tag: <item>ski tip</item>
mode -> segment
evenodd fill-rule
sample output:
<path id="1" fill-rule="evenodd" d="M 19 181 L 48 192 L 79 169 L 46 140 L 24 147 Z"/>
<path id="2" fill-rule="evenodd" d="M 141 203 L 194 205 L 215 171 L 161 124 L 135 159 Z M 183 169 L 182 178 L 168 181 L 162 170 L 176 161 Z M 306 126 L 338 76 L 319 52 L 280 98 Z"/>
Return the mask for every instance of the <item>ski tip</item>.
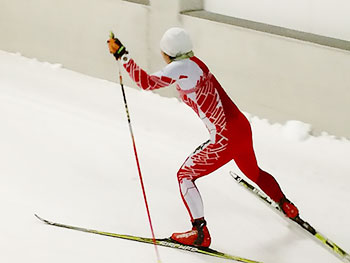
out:
<path id="1" fill-rule="evenodd" d="M 41 221 L 44 221 L 44 219 L 40 217 L 40 216 L 35 213 L 34 216 Z"/>
<path id="2" fill-rule="evenodd" d="M 110 32 L 110 39 L 114 39 L 115 37 L 115 36 L 112 30 Z"/>
<path id="3" fill-rule="evenodd" d="M 50 224 L 50 222 L 40 217 L 39 215 L 35 214 L 34 215 L 35 217 L 41 221 L 45 223 Z"/>

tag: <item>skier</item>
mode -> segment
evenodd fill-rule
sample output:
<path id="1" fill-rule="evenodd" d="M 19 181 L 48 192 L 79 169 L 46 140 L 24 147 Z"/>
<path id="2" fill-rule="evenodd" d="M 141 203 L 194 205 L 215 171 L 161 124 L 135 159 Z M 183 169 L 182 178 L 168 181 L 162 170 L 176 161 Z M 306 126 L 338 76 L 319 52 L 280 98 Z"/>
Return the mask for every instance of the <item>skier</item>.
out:
<path id="1" fill-rule="evenodd" d="M 194 180 L 209 174 L 221 167 L 231 160 L 235 162 L 244 175 L 255 183 L 273 200 L 278 204 L 287 217 L 296 218 L 299 214 L 297 207 L 286 198 L 279 185 L 273 176 L 259 168 L 253 148 L 252 135 L 250 123 L 226 93 L 214 76 L 203 62 L 195 56 L 192 50 L 192 43 L 188 33 L 182 28 L 174 27 L 167 30 L 161 39 L 160 44 L 161 53 L 167 65 L 160 71 L 150 75 L 140 68 L 130 56 L 124 45 L 116 38 L 111 38 L 107 41 L 110 53 L 118 60 L 122 61 L 123 66 L 139 87 L 145 90 L 152 90 L 162 88 L 175 83 L 182 101 L 192 108 L 205 124 L 210 134 L 210 139 L 202 144 L 188 157 L 179 170 L 177 175 L 181 196 L 190 216 L 193 228 L 189 231 L 182 233 L 173 233 L 171 238 L 179 243 L 202 247 L 209 247 L 211 239 L 204 216 L 203 203 Z"/>

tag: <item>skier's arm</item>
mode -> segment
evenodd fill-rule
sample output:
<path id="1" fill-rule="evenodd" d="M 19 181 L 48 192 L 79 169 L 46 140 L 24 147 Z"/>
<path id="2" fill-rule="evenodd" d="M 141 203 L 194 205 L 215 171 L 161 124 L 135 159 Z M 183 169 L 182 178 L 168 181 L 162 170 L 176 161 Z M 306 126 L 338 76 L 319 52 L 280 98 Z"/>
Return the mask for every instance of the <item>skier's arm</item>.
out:
<path id="1" fill-rule="evenodd" d="M 157 89 L 168 86 L 176 82 L 176 79 L 174 79 L 168 76 L 161 71 L 154 74 L 150 75 L 145 71 L 137 65 L 133 59 L 129 59 L 127 54 L 122 57 L 123 65 L 124 67 L 131 77 L 139 87 L 145 90 L 152 90 Z"/>
<path id="2" fill-rule="evenodd" d="M 145 90 L 152 90 L 157 89 L 168 86 L 176 82 L 176 80 L 165 73 L 167 67 L 162 71 L 160 71 L 152 75 L 150 75 L 145 71 L 137 65 L 133 59 L 129 58 L 128 53 L 124 45 L 120 41 L 119 39 L 115 38 L 113 33 L 111 32 L 110 38 L 107 42 L 109 47 L 110 53 L 113 54 L 116 59 L 122 61 L 124 67 L 136 84 L 141 88 Z"/>

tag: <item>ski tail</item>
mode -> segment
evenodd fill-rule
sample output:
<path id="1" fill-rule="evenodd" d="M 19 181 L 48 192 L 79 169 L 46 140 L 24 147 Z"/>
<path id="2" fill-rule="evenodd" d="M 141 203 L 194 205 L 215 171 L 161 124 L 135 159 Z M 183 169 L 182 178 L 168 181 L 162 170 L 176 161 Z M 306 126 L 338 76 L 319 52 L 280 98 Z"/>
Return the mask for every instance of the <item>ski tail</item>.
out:
<path id="1" fill-rule="evenodd" d="M 335 243 L 319 232 L 310 224 L 298 216 L 295 218 L 289 218 L 285 216 L 279 205 L 275 202 L 260 189 L 251 184 L 245 180 L 235 173 L 231 171 L 230 174 L 237 183 L 242 186 L 272 208 L 276 209 L 280 214 L 282 216 L 291 220 L 297 224 L 303 229 L 313 236 L 320 244 L 324 246 L 328 249 L 336 256 L 342 260 L 342 261 L 350 263 L 350 255 L 346 251 L 341 248 Z"/>

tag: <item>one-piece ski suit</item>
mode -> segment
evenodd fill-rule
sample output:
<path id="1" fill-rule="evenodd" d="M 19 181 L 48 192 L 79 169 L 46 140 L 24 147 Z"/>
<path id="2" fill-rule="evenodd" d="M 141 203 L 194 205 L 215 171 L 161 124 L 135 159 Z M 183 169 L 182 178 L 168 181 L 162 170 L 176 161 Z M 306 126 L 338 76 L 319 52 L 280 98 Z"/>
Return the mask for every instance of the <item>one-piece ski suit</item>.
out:
<path id="1" fill-rule="evenodd" d="M 193 109 L 206 126 L 211 138 L 198 147 L 186 160 L 178 171 L 177 176 L 182 198 L 192 220 L 204 217 L 202 200 L 194 181 L 199 178 L 211 173 L 233 159 L 242 172 L 276 202 L 280 201 L 284 195 L 275 179 L 269 174 L 259 168 L 253 148 L 252 135 L 250 123 L 226 93 L 214 76 L 203 62 L 195 56 L 170 63 L 159 72 L 149 75 L 136 64 L 134 60 L 125 55 L 122 59 L 123 65 L 126 70 L 139 87 L 145 90 L 153 90 L 168 86 L 175 83 L 180 96 L 183 102 Z"/>

